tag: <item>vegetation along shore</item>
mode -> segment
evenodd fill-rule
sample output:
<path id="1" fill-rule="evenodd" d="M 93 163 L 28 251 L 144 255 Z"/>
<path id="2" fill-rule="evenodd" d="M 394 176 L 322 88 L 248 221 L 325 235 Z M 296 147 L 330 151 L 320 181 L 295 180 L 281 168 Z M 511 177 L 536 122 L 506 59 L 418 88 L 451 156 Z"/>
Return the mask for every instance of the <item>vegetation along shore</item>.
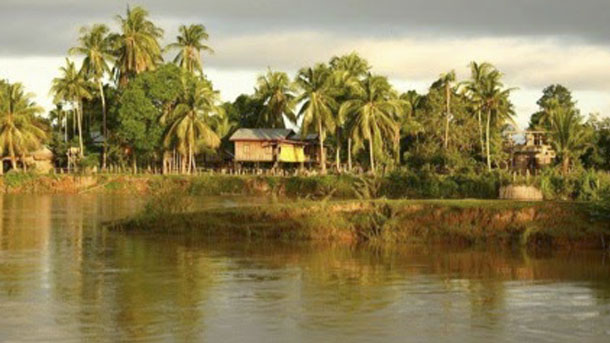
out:
<path id="1" fill-rule="evenodd" d="M 161 223 L 167 224 L 164 230 L 179 231 L 189 227 L 216 234 L 221 226 L 238 235 L 396 241 L 445 237 L 469 241 L 491 240 L 562 244 L 570 241 L 589 246 L 603 245 L 607 234 L 598 223 L 608 217 L 610 192 L 610 119 L 598 113 L 581 114 L 569 88 L 557 83 L 544 88 L 525 131 L 515 123 L 516 113 L 511 97 L 515 89 L 504 83 L 504 74 L 488 61 L 474 61 L 469 64 L 470 75 L 460 81 L 454 71 L 445 71 L 423 92 L 396 89 L 387 76 L 376 74 L 372 65 L 355 51 L 300 68 L 294 75 L 270 69 L 258 75 L 253 93 L 226 102 L 205 73 L 202 53 L 213 53 L 206 27 L 199 23 L 181 25 L 176 38 L 164 44 L 164 33 L 143 7 L 129 7 L 125 13 L 116 17 L 113 26 L 98 24 L 83 26 L 50 88 L 56 107 L 45 115 L 21 83 L 0 79 L 0 189 L 5 193 L 68 193 L 101 192 L 147 193 L 174 212 L 147 209 L 157 217 L 139 217 L 121 224 L 121 228 L 160 230 Z M 291 198 L 293 205 L 196 212 L 178 208 L 188 197 L 226 194 L 267 195 L 270 199 Z M 532 186 L 548 203 L 495 202 L 503 186 Z M 403 199 L 469 199 L 489 199 L 485 201 L 423 202 Z"/>
<path id="2" fill-rule="evenodd" d="M 472 200 L 358 200 L 331 202 L 304 201 L 287 204 L 274 204 L 225 209 L 189 210 L 186 203 L 177 204 L 173 198 L 171 204 L 162 200 L 163 208 L 157 203 L 148 205 L 141 215 L 127 220 L 112 223 L 109 228 L 126 232 L 185 234 L 223 238 L 236 238 L 328 241 L 354 243 L 359 242 L 394 243 L 433 243 L 511 245 L 532 248 L 583 248 L 606 249 L 610 238 L 610 220 L 595 217 L 587 204 L 571 202 L 527 202 Z"/>

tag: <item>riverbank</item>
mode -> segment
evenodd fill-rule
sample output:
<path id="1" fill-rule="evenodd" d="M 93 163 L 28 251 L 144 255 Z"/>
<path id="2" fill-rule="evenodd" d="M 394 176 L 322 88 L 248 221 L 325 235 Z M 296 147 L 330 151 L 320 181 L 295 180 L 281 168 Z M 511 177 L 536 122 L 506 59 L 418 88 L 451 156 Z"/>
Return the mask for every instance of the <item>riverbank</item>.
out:
<path id="1" fill-rule="evenodd" d="M 586 204 L 571 202 L 528 202 L 473 200 L 377 200 L 373 201 L 349 201 L 323 202 L 301 201 L 292 203 L 171 213 L 148 211 L 138 217 L 112 224 L 109 229 L 127 232 L 163 232 L 171 234 L 192 234 L 228 238 L 238 237 L 264 239 L 353 242 L 414 243 L 490 244 L 517 245 L 531 247 L 552 247 L 606 249 L 606 242 L 610 242 L 610 223 L 592 219 L 589 215 Z"/>
<path id="2" fill-rule="evenodd" d="M 502 171 L 478 174 L 468 173 L 449 175 L 401 170 L 382 176 L 345 174 L 339 175 L 281 176 L 249 175 L 232 175 L 209 173 L 195 175 L 107 174 L 80 175 L 74 174 L 58 174 L 40 175 L 25 173 L 8 173 L 0 177 L 0 192 L 7 194 L 25 193 L 32 194 L 120 193 L 125 194 L 155 194 L 162 190 L 177 189 L 184 194 L 196 196 L 237 195 L 274 196 L 301 199 L 345 199 L 368 198 L 411 199 L 497 199 L 500 194 L 500 187 L 510 185 L 536 186 L 544 200 L 565 200 L 594 201 L 610 190 L 610 174 L 599 172 L 586 172 L 570 174 L 566 177 L 552 173 L 548 173 L 533 177 L 518 177 Z"/>
<path id="3" fill-rule="evenodd" d="M 24 173 L 8 173 L 0 178 L 0 190 L 6 194 L 26 193 L 31 194 L 72 194 L 92 192 L 99 193 L 153 194 L 170 189 L 179 190 L 185 194 L 196 196 L 237 195 L 262 195 L 309 199 L 321 199 L 325 198 L 348 199 L 383 196 L 390 198 L 477 198 L 496 199 L 501 182 L 494 176 L 475 177 L 457 176 L 456 177 L 434 176 L 419 177 L 390 175 L 385 177 L 359 176 L 349 174 L 317 176 L 292 176 L 288 177 L 274 176 L 205 174 L 194 175 L 106 174 L 81 175 L 69 174 L 40 175 Z"/>

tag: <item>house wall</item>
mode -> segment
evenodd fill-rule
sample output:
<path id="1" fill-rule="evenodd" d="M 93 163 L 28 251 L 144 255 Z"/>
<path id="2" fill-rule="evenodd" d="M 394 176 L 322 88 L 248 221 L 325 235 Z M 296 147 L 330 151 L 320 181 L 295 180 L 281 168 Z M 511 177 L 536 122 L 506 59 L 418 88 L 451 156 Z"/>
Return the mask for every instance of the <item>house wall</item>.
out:
<path id="1" fill-rule="evenodd" d="M 285 143 L 281 143 L 280 148 L 279 161 L 283 162 L 294 163 L 305 162 L 305 158 L 304 147 L 301 145 L 296 145 Z"/>
<path id="2" fill-rule="evenodd" d="M 269 142 L 257 141 L 235 141 L 235 161 L 242 162 L 273 162 L 274 160 L 273 148 Z"/>

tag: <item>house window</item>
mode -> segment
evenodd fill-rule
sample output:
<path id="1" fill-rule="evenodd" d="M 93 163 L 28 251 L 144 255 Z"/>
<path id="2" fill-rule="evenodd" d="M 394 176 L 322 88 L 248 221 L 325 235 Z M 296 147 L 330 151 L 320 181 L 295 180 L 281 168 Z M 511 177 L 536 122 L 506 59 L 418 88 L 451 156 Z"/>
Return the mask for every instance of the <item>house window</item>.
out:
<path id="1" fill-rule="evenodd" d="M 248 155 L 250 151 L 250 149 L 248 148 L 250 148 L 248 144 L 244 144 L 243 149 L 243 153 L 246 155 Z"/>

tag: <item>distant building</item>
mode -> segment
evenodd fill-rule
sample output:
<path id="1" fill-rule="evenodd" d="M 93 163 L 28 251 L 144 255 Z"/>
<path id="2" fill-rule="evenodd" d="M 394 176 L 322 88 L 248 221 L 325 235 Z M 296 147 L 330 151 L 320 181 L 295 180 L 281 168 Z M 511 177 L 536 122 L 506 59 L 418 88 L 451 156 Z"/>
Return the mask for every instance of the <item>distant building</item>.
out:
<path id="1" fill-rule="evenodd" d="M 528 171 L 533 172 L 544 167 L 552 164 L 556 157 L 556 153 L 548 141 L 547 132 L 543 131 L 524 131 L 525 141 L 523 144 L 515 144 L 510 147 L 512 167 L 515 170 L 523 172 Z"/>
<path id="2" fill-rule="evenodd" d="M 18 167 L 23 168 L 25 163 L 26 169 L 32 170 L 37 173 L 44 174 L 48 173 L 54 169 L 53 161 L 54 157 L 53 152 L 49 148 L 45 146 L 41 146 L 39 149 L 24 156 L 16 156 L 16 160 Z M 11 160 L 9 156 L 5 156 L 1 159 L 2 165 L 2 171 L 5 172 L 11 169 Z"/>
<path id="3" fill-rule="evenodd" d="M 234 158 L 235 162 L 267 162 L 274 163 L 278 162 L 291 163 L 299 163 L 314 162 L 318 161 L 319 150 L 318 135 L 309 135 L 302 137 L 290 129 L 262 129 L 240 128 L 230 137 L 230 141 L 234 143 Z"/>

